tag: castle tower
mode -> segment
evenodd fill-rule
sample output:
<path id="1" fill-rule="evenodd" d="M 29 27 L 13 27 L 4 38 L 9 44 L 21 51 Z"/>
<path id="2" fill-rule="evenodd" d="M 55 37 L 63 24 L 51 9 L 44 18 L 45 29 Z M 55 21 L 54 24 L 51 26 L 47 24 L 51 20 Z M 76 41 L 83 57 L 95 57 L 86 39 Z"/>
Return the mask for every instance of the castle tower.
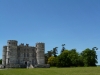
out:
<path id="1" fill-rule="evenodd" d="M 4 65 L 5 67 L 6 63 L 6 58 L 7 46 L 3 46 L 2 58 L 2 65 Z"/>
<path id="2" fill-rule="evenodd" d="M 6 60 L 6 65 L 9 64 L 16 64 L 17 62 L 17 41 L 15 40 L 8 40 L 7 43 L 7 47 Z"/>
<path id="3" fill-rule="evenodd" d="M 45 57 L 44 57 L 45 45 L 44 43 L 36 43 L 36 52 L 37 64 L 45 64 Z"/>

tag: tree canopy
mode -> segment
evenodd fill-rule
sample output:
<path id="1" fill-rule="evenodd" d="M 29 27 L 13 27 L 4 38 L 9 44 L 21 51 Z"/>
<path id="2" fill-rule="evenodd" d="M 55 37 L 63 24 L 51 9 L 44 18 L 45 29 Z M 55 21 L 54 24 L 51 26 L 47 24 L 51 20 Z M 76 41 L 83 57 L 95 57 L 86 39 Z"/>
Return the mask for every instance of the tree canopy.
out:
<path id="1" fill-rule="evenodd" d="M 52 66 L 62 67 L 66 67 L 75 66 L 73 67 L 82 66 L 96 66 L 97 62 L 98 64 L 97 59 L 96 50 L 98 50 L 98 48 L 97 47 L 93 47 L 92 49 L 87 48 L 81 52 L 79 54 L 76 49 L 67 50 L 69 49 L 65 50 L 67 49 L 63 48 L 65 45 L 66 44 L 62 45 L 61 53 L 57 56 L 57 48 L 59 47 L 52 48 L 54 49 L 49 52 L 49 50 L 47 54 L 48 54 L 47 60 L 46 60 L 48 64 L 50 64 Z"/>
<path id="2" fill-rule="evenodd" d="M 96 66 L 97 61 L 97 57 L 96 52 L 93 48 L 92 50 L 88 48 L 86 49 L 83 51 L 82 51 L 81 55 L 83 60 L 84 66 Z"/>
<path id="3" fill-rule="evenodd" d="M 2 64 L 2 59 L 0 59 L 0 64 Z"/>

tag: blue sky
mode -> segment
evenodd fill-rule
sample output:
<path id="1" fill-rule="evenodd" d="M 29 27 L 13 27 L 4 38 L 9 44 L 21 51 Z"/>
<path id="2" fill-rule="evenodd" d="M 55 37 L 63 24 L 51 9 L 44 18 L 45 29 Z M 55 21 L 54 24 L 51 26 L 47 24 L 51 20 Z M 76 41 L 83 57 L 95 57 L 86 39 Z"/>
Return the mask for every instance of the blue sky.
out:
<path id="1" fill-rule="evenodd" d="M 23 43 L 25 44 L 28 43 L 32 46 L 35 46 L 35 43 L 38 42 L 44 42 L 46 46 L 46 53 L 48 50 L 52 50 L 54 47 L 58 47 L 58 52 L 60 53 L 61 48 L 61 44 L 66 44 L 66 49 L 71 49 L 76 48 L 78 52 L 80 52 L 85 49 L 88 48 L 92 48 L 95 46 L 99 48 L 100 48 L 100 7 L 100 0 L 0 0 L 0 58 L 2 58 L 2 49 L 3 45 L 6 45 L 7 40 L 17 40 L 18 42 L 18 44 Z M 97 51 L 98 59 L 98 64 L 100 64 L 100 49 Z"/>

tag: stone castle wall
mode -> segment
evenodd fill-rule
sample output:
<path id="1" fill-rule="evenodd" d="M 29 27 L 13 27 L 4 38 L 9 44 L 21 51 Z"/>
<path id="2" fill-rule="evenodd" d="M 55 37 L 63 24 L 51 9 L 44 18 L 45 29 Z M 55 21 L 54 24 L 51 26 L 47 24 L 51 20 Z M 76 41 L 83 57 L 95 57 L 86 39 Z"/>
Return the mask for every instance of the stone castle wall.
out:
<path id="1" fill-rule="evenodd" d="M 2 65 L 6 65 L 6 58 L 7 46 L 3 46 L 2 57 Z"/>
<path id="2" fill-rule="evenodd" d="M 17 54 L 17 41 L 15 40 L 8 40 L 7 43 L 7 47 L 6 60 L 6 65 L 11 64 L 16 64 Z"/>
<path id="3" fill-rule="evenodd" d="M 32 65 L 30 66 L 34 65 L 33 66 L 37 65 L 41 65 L 45 64 L 44 51 L 45 53 L 45 43 L 36 43 L 36 47 L 30 46 L 28 44 L 24 45 L 22 42 L 19 46 L 18 43 L 16 40 L 8 40 L 7 42 L 7 46 L 4 46 L 3 49 L 2 61 L 3 59 L 2 64 L 2 65 L 8 67 L 12 67 L 17 66 L 18 67 L 28 65 L 26 66 Z"/>
<path id="4" fill-rule="evenodd" d="M 40 64 L 45 64 L 45 61 L 44 63 L 45 59 L 44 56 L 44 52 L 45 44 L 43 43 L 36 43 L 36 47 L 37 59 L 37 63 Z"/>

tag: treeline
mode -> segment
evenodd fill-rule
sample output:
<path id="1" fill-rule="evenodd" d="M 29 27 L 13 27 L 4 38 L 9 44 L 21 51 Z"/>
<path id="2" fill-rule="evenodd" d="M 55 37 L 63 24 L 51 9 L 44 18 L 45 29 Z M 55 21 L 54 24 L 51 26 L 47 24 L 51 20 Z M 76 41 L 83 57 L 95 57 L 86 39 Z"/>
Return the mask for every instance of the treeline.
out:
<path id="1" fill-rule="evenodd" d="M 77 52 L 76 49 L 73 49 L 69 50 L 65 49 L 64 45 L 65 47 L 65 44 L 62 45 L 61 53 L 57 56 L 57 49 L 58 47 L 53 48 L 53 50 L 48 51 L 45 55 L 45 62 L 46 64 L 50 64 L 50 66 L 61 67 L 75 67 L 82 66 L 80 67 L 84 66 L 88 66 L 86 67 L 91 66 L 96 66 L 96 63 L 98 63 L 97 60 L 96 50 L 98 50 L 98 48 L 96 47 L 94 47 L 91 49 L 88 48 L 84 50 L 80 53 Z"/>
<path id="2" fill-rule="evenodd" d="M 2 59 L 0 59 L 0 64 L 2 64 Z"/>

